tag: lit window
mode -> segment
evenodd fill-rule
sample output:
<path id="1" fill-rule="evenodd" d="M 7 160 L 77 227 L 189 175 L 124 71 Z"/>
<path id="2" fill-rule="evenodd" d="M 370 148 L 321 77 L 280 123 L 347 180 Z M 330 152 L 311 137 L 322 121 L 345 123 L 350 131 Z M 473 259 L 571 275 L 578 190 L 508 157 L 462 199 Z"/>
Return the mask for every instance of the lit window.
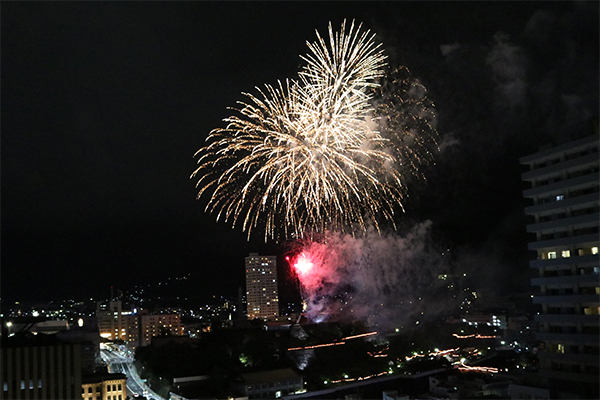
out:
<path id="1" fill-rule="evenodd" d="M 598 247 L 592 247 L 592 249 L 591 250 L 593 255 L 597 255 L 598 253 Z"/>
<path id="2" fill-rule="evenodd" d="M 556 197 L 556 201 L 559 201 L 564 200 L 564 195 L 557 195 Z"/>
<path id="3" fill-rule="evenodd" d="M 548 259 L 555 259 L 556 257 L 556 252 L 548 252 Z"/>
<path id="4" fill-rule="evenodd" d="M 563 250 L 561 253 L 562 258 L 569 258 L 570 256 L 570 251 L 568 250 Z"/>

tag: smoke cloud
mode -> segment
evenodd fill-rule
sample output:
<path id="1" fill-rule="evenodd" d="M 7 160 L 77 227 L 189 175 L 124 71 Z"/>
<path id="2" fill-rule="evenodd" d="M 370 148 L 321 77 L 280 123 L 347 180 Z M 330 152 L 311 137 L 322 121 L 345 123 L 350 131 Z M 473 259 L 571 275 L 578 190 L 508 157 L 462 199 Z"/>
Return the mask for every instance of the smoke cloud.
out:
<path id="1" fill-rule="evenodd" d="M 522 49 L 510 43 L 508 35 L 500 32 L 493 36 L 495 43 L 487 58 L 487 63 L 492 69 L 494 77 L 500 97 L 497 101 L 497 105 L 508 105 L 510 109 L 523 105 L 525 102 L 527 91 L 526 66 L 527 61 L 524 53 Z"/>
<path id="2" fill-rule="evenodd" d="M 440 45 L 440 50 L 443 56 L 447 56 L 461 47 L 461 44 L 457 42 L 453 42 L 455 43 L 449 44 Z"/>
<path id="3" fill-rule="evenodd" d="M 305 314 L 315 323 L 330 319 L 356 319 L 375 325 L 384 330 L 417 325 L 448 311 L 456 304 L 457 298 L 454 285 L 450 286 L 447 279 L 450 269 L 449 255 L 435 244 L 431 236 L 431 221 L 425 221 L 414 226 L 403 235 L 393 234 L 380 234 L 372 228 L 363 236 L 359 237 L 338 233 L 329 233 L 317 241 L 305 241 L 291 264 L 295 267 L 306 306 Z"/>

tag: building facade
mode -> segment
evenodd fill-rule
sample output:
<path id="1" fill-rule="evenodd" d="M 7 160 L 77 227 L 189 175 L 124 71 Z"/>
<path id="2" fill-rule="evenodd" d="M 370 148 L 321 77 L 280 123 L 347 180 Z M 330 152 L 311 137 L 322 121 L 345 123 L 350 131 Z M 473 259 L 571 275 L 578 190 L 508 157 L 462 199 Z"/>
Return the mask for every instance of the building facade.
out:
<path id="1" fill-rule="evenodd" d="M 184 328 L 181 323 L 179 315 L 175 314 L 149 314 L 149 315 L 140 315 L 140 325 L 141 329 L 139 346 L 143 346 L 151 344 L 152 337 L 158 336 L 167 333 L 174 335 L 179 336 L 184 334 Z"/>
<path id="2" fill-rule="evenodd" d="M 140 344 L 140 336 L 139 317 L 137 313 L 131 313 L 123 316 L 123 323 L 125 328 L 125 332 L 126 338 L 124 339 L 128 345 L 131 350 L 135 350 Z"/>
<path id="3" fill-rule="evenodd" d="M 119 373 L 108 373 L 106 374 L 95 374 L 87 375 L 82 378 L 81 397 L 84 400 L 127 400 L 127 388 L 126 383 L 127 379 L 126 375 Z"/>
<path id="4" fill-rule="evenodd" d="M 278 318 L 279 312 L 277 265 L 276 256 L 261 256 L 257 253 L 252 253 L 245 258 L 246 276 L 247 319 L 267 319 Z"/>
<path id="5" fill-rule="evenodd" d="M 241 374 L 242 381 L 239 387 L 240 392 L 249 399 L 270 399 L 279 398 L 284 396 L 293 395 L 304 391 L 304 385 L 303 378 L 292 370 L 288 368 L 284 369 L 270 370 L 258 372 L 246 373 Z"/>
<path id="6" fill-rule="evenodd" d="M 69 344 L 59 343 L 53 338 L 42 334 L 27 340 L 20 341 L 16 339 L 2 345 L 1 352 L 1 375 L 3 387 L 0 398 L 13 400 L 20 399 L 81 399 L 82 372 L 80 343 Z"/>
<path id="7" fill-rule="evenodd" d="M 524 197 L 534 203 L 525 209 L 525 213 L 533 220 L 527 227 L 527 231 L 536 237 L 528 245 L 529 250 L 537 252 L 537 258 L 530 261 L 530 267 L 538 270 L 538 277 L 531 281 L 536 293 L 533 300 L 541 309 L 535 319 L 541 326 L 536 338 L 544 343 L 544 350 L 538 353 L 540 361 L 540 375 L 544 377 L 553 395 L 559 398 L 598 398 L 598 378 L 600 371 L 599 338 L 600 297 L 599 230 L 599 136 L 597 132 L 593 135 L 521 158 L 520 163 L 529 167 L 529 171 L 522 174 L 522 179 L 530 184 L 531 188 L 524 190 Z"/>
<path id="8" fill-rule="evenodd" d="M 127 343 L 128 347 L 132 350 L 139 346 L 149 345 L 152 337 L 167 333 L 174 335 L 183 335 L 183 327 L 181 324 L 179 315 L 175 314 L 145 314 L 136 310 L 132 311 L 122 311 L 122 302 L 117 300 L 106 303 L 98 303 L 96 314 L 100 336 L 107 339 L 112 340 L 120 339 Z"/>
<path id="9" fill-rule="evenodd" d="M 118 301 L 110 301 L 107 303 L 98 302 L 97 304 L 96 315 L 100 336 L 112 340 L 119 339 L 125 341 L 127 340 L 126 323 L 124 316 L 127 314 L 131 314 L 131 312 L 124 313 L 122 309 L 122 302 L 117 300 Z"/>

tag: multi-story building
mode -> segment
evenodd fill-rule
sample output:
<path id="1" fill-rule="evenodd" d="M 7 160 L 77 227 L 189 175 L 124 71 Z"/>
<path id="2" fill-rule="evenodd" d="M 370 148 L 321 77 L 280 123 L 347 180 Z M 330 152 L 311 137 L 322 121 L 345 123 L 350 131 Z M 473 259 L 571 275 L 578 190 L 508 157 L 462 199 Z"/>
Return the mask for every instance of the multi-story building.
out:
<path id="1" fill-rule="evenodd" d="M 111 340 L 119 339 L 124 341 L 133 349 L 139 345 L 139 319 L 137 313 L 130 311 L 123 311 L 122 306 L 122 302 L 118 300 L 114 300 L 107 303 L 98 302 L 97 305 L 96 315 L 99 332 L 101 337 Z"/>
<path id="2" fill-rule="evenodd" d="M 2 338 L 1 355 L 0 359 L 1 365 L 0 371 L 3 386 L 0 398 L 13 400 L 22 399 L 64 399 L 81 400 L 82 380 L 81 345 L 77 343 L 63 343 L 57 340 L 55 335 L 45 335 L 19 334 L 9 338 Z"/>
<path id="3" fill-rule="evenodd" d="M 526 207 L 525 213 L 535 221 L 526 227 L 528 232 L 535 234 L 535 238 L 528 246 L 530 250 L 537 252 L 537 258 L 530 262 L 530 267 L 538 270 L 539 276 L 532 280 L 533 287 L 539 288 L 533 300 L 541 309 L 535 320 L 541 325 L 537 338 L 545 343 L 544 351 L 539 353 L 540 365 L 540 375 L 545 378 L 553 396 L 560 398 L 598 398 L 600 363 L 599 349 L 600 271 L 598 250 L 600 241 L 599 226 L 599 136 L 596 130 L 593 135 L 538 152 L 522 158 L 520 162 L 529 167 L 529 171 L 522 174 L 522 179 L 531 184 L 531 188 L 524 191 L 524 197 L 532 201 L 533 205 Z"/>
<path id="4" fill-rule="evenodd" d="M 135 350 L 135 348 L 139 346 L 140 342 L 139 315 L 136 313 L 130 313 L 123 316 L 123 321 L 125 329 L 126 338 L 124 339 L 128 345 L 131 350 Z"/>
<path id="5" fill-rule="evenodd" d="M 122 311 L 122 302 L 117 300 L 106 303 L 98 303 L 96 315 L 97 317 L 100 336 L 110 340 L 114 340 L 118 339 L 123 340 L 133 351 L 136 347 L 150 344 L 151 338 L 166 333 L 177 335 L 182 335 L 184 331 L 178 314 L 148 314 L 143 311 L 138 314 L 137 310 L 131 311 Z"/>
<path id="6" fill-rule="evenodd" d="M 119 373 L 111 373 L 99 374 L 94 374 L 86 375 L 82 377 L 81 397 L 84 400 L 127 400 L 127 388 L 126 384 L 127 378 L 125 374 Z"/>
<path id="7" fill-rule="evenodd" d="M 277 265 L 276 256 L 261 256 L 257 253 L 252 253 L 245 258 L 246 276 L 247 319 L 253 319 L 257 318 L 264 319 L 278 318 L 279 314 L 278 284 L 277 273 Z"/>
<path id="8" fill-rule="evenodd" d="M 161 335 L 167 333 L 174 335 L 184 335 L 184 328 L 181 323 L 179 315 L 175 314 L 150 314 L 148 315 L 140 315 L 140 328 L 141 326 L 140 343 L 141 346 L 149 345 L 151 341 L 152 337 Z"/>
<path id="9" fill-rule="evenodd" d="M 241 382 L 238 383 L 239 391 L 243 393 L 246 398 L 253 399 L 261 399 L 278 398 L 284 396 L 291 395 L 305 391 L 304 386 L 303 378 L 291 369 L 287 368 L 285 369 L 271 370 L 241 374 Z"/>
<path id="10" fill-rule="evenodd" d="M 112 301 L 112 300 L 107 303 L 98 302 L 97 305 L 96 315 L 100 336 L 111 340 L 120 339 L 126 341 L 127 339 L 126 329 L 123 310 L 121 301 Z M 131 311 L 126 313 L 131 314 Z"/>

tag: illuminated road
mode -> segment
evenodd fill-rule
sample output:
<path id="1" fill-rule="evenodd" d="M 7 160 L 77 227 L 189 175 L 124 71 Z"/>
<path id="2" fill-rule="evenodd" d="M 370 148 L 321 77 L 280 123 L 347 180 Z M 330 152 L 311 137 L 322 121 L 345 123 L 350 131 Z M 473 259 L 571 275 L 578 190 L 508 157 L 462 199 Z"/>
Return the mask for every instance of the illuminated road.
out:
<path id="1" fill-rule="evenodd" d="M 165 400 L 153 391 L 145 384 L 139 376 L 132 362 L 133 360 L 122 353 L 115 351 L 101 350 L 101 357 L 106 362 L 111 373 L 124 373 L 127 377 L 127 385 L 128 395 L 132 397 L 135 395 L 143 396 L 152 400 Z"/>

